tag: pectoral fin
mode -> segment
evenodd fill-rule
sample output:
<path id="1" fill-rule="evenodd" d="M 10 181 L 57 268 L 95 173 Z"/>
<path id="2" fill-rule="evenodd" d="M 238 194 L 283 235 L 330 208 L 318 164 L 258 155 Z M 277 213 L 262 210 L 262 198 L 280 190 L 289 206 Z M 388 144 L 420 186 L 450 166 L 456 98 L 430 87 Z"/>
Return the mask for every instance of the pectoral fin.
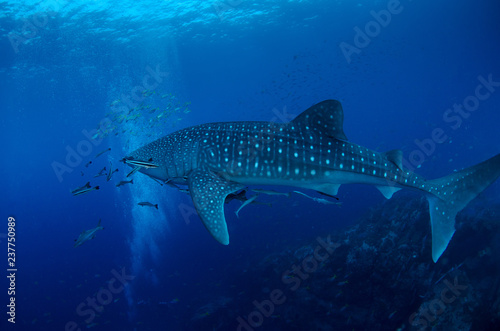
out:
<path id="1" fill-rule="evenodd" d="M 246 186 L 235 182 L 228 181 L 210 171 L 202 169 L 196 169 L 191 172 L 188 177 L 188 181 L 189 191 L 196 209 L 203 223 L 207 229 L 216 240 L 222 244 L 229 245 L 229 236 L 224 215 L 224 202 L 227 195 L 242 189 Z"/>

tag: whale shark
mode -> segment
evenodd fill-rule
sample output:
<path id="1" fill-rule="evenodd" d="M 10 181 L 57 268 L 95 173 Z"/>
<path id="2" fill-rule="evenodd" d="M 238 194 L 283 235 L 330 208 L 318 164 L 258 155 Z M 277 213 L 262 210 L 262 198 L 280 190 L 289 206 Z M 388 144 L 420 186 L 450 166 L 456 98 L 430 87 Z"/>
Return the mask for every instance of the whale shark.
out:
<path id="1" fill-rule="evenodd" d="M 226 196 L 252 185 L 281 185 L 315 190 L 326 195 L 336 195 L 341 185 L 355 183 L 375 185 L 387 199 L 402 188 L 420 191 L 426 196 L 429 204 L 432 240 L 432 258 L 436 263 L 446 249 L 455 231 L 455 216 L 472 200 L 500 176 L 500 154 L 476 165 L 437 179 L 428 180 L 404 167 L 402 150 L 377 152 L 351 142 L 347 138 L 343 129 L 344 114 L 341 103 L 336 100 L 325 100 L 307 109 L 290 122 L 281 124 L 272 122 L 249 121 L 208 123 L 186 128 L 167 135 L 136 150 L 122 160 L 133 167 L 144 162 L 151 163 L 156 167 L 141 167 L 140 172 L 155 179 L 174 185 L 187 185 L 195 208 L 202 222 L 213 237 L 221 244 L 229 245 L 229 235 L 224 214 L 224 203 Z"/>

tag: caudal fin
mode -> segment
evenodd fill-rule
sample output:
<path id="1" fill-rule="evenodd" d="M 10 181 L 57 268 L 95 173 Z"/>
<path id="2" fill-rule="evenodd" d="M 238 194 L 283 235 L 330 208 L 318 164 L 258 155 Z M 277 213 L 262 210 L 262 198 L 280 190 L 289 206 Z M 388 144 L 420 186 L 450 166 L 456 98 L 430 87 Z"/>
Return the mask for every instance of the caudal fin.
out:
<path id="1" fill-rule="evenodd" d="M 479 164 L 447 176 L 433 180 L 426 181 L 432 187 L 431 194 L 427 196 L 429 203 L 432 233 L 432 256 L 435 263 L 445 250 L 455 231 L 455 218 L 458 212 L 465 208 L 469 202 L 496 180 L 500 175 L 500 153 L 490 159 Z"/>

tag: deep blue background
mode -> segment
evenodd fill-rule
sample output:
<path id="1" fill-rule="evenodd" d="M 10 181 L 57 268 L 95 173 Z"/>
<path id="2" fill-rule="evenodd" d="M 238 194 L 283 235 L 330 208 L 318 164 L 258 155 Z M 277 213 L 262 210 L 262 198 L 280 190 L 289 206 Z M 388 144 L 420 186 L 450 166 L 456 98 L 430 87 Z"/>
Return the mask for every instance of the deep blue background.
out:
<path id="1" fill-rule="evenodd" d="M 342 101 L 345 113 L 345 132 L 351 141 L 379 151 L 402 148 L 406 156 L 417 148 L 414 141 L 429 138 L 433 129 L 442 128 L 451 139 L 437 147 L 417 171 L 431 179 L 477 163 L 499 153 L 500 87 L 455 131 L 443 119 L 443 112 L 474 92 L 480 75 L 500 82 L 498 2 L 401 1 L 402 10 L 348 64 L 339 47 L 340 42 L 353 43 L 356 25 L 362 29 L 374 18 L 369 13 L 387 8 L 386 1 L 335 2 L 331 1 L 254 1 L 228 2 L 219 17 L 214 2 L 183 1 L 158 4 L 154 1 L 128 2 L 54 2 L 53 7 L 0 1 L 0 75 L 2 163 L 1 235 L 7 233 L 6 217 L 16 217 L 18 325 L 27 330 L 62 330 L 68 320 L 86 326 L 74 308 L 113 278 L 111 271 L 123 268 L 137 277 L 95 321 L 97 330 L 119 329 L 130 324 L 140 329 L 146 321 L 164 330 L 191 317 L 186 313 L 218 296 L 229 297 L 245 290 L 244 284 L 238 284 L 238 274 L 252 271 L 252 266 L 273 251 L 313 241 L 315 237 L 349 225 L 384 199 L 374 188 L 361 186 L 342 187 L 339 194 L 343 207 L 319 205 L 296 196 L 291 199 L 264 197 L 273 207 L 252 205 L 241 211 L 239 220 L 232 214 L 239 205 L 234 201 L 225 209 L 232 241 L 229 247 L 218 246 L 194 215 L 186 225 L 177 207 L 182 203 L 192 206 L 188 196 L 135 175 L 134 186 L 114 187 L 128 170 L 123 166 L 110 183 L 91 177 L 112 160 L 116 168 L 120 159 L 134 148 L 177 129 L 211 121 L 256 120 L 271 121 L 286 107 L 287 113 L 296 115 L 316 102 L 333 98 Z M 51 166 L 54 161 L 64 163 L 68 146 L 74 149 L 85 137 L 81 130 L 93 130 L 110 110 L 110 104 L 142 82 L 148 66 L 170 73 L 155 90 L 159 94 L 173 93 L 181 104 L 189 102 L 190 113 L 173 115 L 165 127 L 143 128 L 132 120 L 120 135 L 111 134 L 59 182 Z M 29 38 L 25 23 L 46 17 L 46 21 L 16 52 L 8 38 L 14 33 Z M 94 227 L 100 218 L 105 229 L 93 241 L 75 249 L 72 242 L 81 231 Z M 68 191 L 87 182 L 102 186 L 99 191 L 74 198 Z M 159 204 L 159 211 L 137 207 L 136 203 L 144 199 Z M 497 200 L 500 189 L 498 182 L 485 193 L 485 199 Z M 169 301 L 162 313 L 145 306 Z M 94 154 L 111 146 L 113 151 L 94 160 Z M 3 308 L 0 323 L 3 330 L 6 323 Z M 88 169 L 83 166 L 90 160 L 95 161 Z M 7 240 L 0 236 L 3 248 Z"/>

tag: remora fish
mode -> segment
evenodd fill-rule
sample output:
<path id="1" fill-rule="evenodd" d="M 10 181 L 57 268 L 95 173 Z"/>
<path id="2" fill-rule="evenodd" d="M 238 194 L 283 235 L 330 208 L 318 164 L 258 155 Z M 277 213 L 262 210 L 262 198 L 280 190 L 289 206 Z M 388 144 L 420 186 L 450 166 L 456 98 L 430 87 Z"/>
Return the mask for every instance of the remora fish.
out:
<path id="1" fill-rule="evenodd" d="M 257 194 L 249 198 L 244 202 L 242 204 L 239 208 L 235 213 L 238 218 L 239 218 L 239 211 L 244 207 L 252 203 L 259 195 L 260 194 Z"/>
<path id="2" fill-rule="evenodd" d="M 147 169 L 152 168 L 157 168 L 158 166 L 157 164 L 152 162 L 154 160 L 151 158 L 149 158 L 148 161 L 144 161 L 140 160 L 126 158 L 122 161 L 125 161 L 123 162 L 132 166 L 147 168 Z"/>
<path id="3" fill-rule="evenodd" d="M 129 177 L 139 170 L 141 167 L 136 166 L 135 168 L 126 175 L 126 177 Z"/>
<path id="4" fill-rule="evenodd" d="M 259 189 L 253 189 L 251 190 L 258 193 L 267 194 L 265 195 L 283 196 L 290 197 L 291 195 L 291 193 L 289 192 L 285 193 L 283 192 L 279 192 L 271 190 Z"/>
<path id="5" fill-rule="evenodd" d="M 112 177 L 112 176 L 114 173 L 119 171 L 119 169 L 115 169 L 113 172 L 112 168 L 112 164 L 110 161 L 110 169 L 107 175 L 106 181 L 110 181 Z"/>
<path id="6" fill-rule="evenodd" d="M 75 242 L 74 247 L 77 247 L 90 240 L 95 238 L 95 235 L 98 230 L 102 230 L 104 229 L 101 225 L 101 220 L 99 220 L 97 227 L 92 229 L 81 232 L 78 239 L 75 239 Z"/>
<path id="7" fill-rule="evenodd" d="M 138 203 L 138 205 L 143 206 L 156 207 L 154 208 L 158 209 L 158 204 L 153 204 L 149 202 L 142 202 Z"/>
<path id="8" fill-rule="evenodd" d="M 93 177 L 98 177 L 107 175 L 106 172 L 106 167 L 105 167 L 99 171 L 100 172 Z"/>
<path id="9" fill-rule="evenodd" d="M 133 184 L 133 179 L 129 181 L 120 181 L 117 185 L 116 183 L 116 187 L 119 187 L 126 184 Z"/>
<path id="10" fill-rule="evenodd" d="M 73 194 L 73 196 L 75 196 L 85 194 L 95 190 L 99 190 L 99 186 L 95 186 L 95 187 L 88 188 L 77 191 L 71 194 Z"/>
<path id="11" fill-rule="evenodd" d="M 105 153 L 111 150 L 111 148 L 109 148 L 107 149 L 102 151 L 97 154 L 96 154 L 95 158 L 96 158 Z"/>
<path id="12" fill-rule="evenodd" d="M 87 182 L 86 184 L 82 186 L 71 191 L 72 194 L 77 193 L 75 192 L 81 191 L 85 189 L 91 188 L 90 182 Z"/>
<path id="13" fill-rule="evenodd" d="M 298 191 L 293 191 L 293 192 L 304 196 L 316 202 L 320 203 L 325 204 L 342 205 L 342 202 L 334 201 L 330 201 L 322 198 L 312 197 L 302 192 Z"/>
<path id="14" fill-rule="evenodd" d="M 438 179 L 427 180 L 403 167 L 401 150 L 379 153 L 348 141 L 343 129 L 343 112 L 340 102 L 333 100 L 326 100 L 309 108 L 290 122 L 282 125 L 271 122 L 236 122 L 203 124 L 178 131 L 161 138 L 133 152 L 128 158 L 142 160 L 154 159 L 159 167 L 139 170 L 144 174 L 160 180 L 187 184 L 196 209 L 204 225 L 216 240 L 225 245 L 229 244 L 229 236 L 223 210 L 225 197 L 230 193 L 240 190 L 249 185 L 284 185 L 310 189 L 336 196 L 341 184 L 360 183 L 375 185 L 387 199 L 402 188 L 417 190 L 425 194 L 429 202 L 432 232 L 432 257 L 436 262 L 445 250 L 455 231 L 454 225 L 456 214 L 481 192 L 500 176 L 500 154 L 482 163 Z"/>

